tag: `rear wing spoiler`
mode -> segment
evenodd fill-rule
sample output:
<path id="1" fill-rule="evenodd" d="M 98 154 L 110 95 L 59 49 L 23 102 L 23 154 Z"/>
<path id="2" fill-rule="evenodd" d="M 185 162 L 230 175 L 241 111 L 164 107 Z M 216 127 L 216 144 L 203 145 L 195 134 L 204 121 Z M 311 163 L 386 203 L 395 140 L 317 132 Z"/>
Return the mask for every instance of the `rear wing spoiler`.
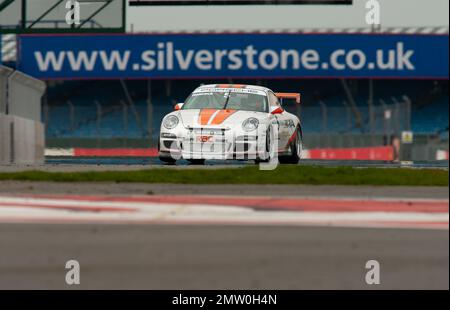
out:
<path id="1" fill-rule="evenodd" d="M 301 104 L 300 103 L 301 96 L 300 93 L 275 93 L 276 96 L 280 99 L 295 99 L 297 104 Z"/>

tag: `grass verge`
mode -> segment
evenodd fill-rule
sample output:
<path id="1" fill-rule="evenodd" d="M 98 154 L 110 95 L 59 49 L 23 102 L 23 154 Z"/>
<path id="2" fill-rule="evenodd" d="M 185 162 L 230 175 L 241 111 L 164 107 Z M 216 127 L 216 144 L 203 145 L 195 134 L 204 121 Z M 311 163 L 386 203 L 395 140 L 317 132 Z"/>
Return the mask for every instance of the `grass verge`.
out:
<path id="1" fill-rule="evenodd" d="M 449 171 L 428 169 L 410 169 L 392 168 L 388 169 L 376 168 L 367 168 L 361 169 L 349 167 L 284 166 L 280 166 L 274 171 L 261 171 L 256 167 L 246 167 L 239 169 L 188 169 L 184 170 L 178 169 L 153 169 L 134 171 L 71 172 L 54 172 L 30 171 L 7 173 L 0 173 L 0 180 L 35 181 L 74 182 L 131 182 L 154 183 L 202 184 L 302 184 L 325 185 L 374 185 L 379 186 L 383 185 L 398 186 L 449 186 Z"/>

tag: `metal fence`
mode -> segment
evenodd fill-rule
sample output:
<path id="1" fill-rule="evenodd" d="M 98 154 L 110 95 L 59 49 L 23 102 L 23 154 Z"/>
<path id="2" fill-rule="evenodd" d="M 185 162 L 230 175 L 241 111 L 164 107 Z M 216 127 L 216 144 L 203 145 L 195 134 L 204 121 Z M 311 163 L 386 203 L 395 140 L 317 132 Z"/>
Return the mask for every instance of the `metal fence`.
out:
<path id="1" fill-rule="evenodd" d="M 99 101 L 95 101 L 88 103 L 78 104 L 68 101 L 63 104 L 51 106 L 44 104 L 43 119 L 47 126 L 47 135 L 51 138 L 68 138 L 129 139 L 146 138 L 153 141 L 157 139 L 159 132 L 159 126 L 163 117 L 172 110 L 172 106 L 168 104 L 161 104 L 153 105 L 146 102 L 139 102 L 135 104 L 129 104 L 121 100 L 119 104 L 103 103 Z M 405 97 L 400 99 L 392 98 L 388 104 L 381 99 L 377 105 L 367 106 L 351 106 L 345 102 L 340 105 L 326 103 L 321 101 L 314 105 L 296 107 L 287 105 L 286 109 L 290 112 L 299 115 L 302 122 L 305 134 L 340 134 L 344 137 L 350 134 L 355 137 L 359 134 L 370 135 L 370 144 L 375 145 L 380 144 L 376 137 L 380 135 L 387 137 L 387 143 L 391 142 L 392 137 L 399 137 L 402 131 L 411 130 L 411 102 Z M 323 139 L 323 146 L 328 146 L 330 141 Z"/>
<path id="2" fill-rule="evenodd" d="M 167 104 L 163 105 L 153 105 L 142 102 L 131 105 L 123 101 L 118 104 L 103 103 L 95 100 L 89 103 L 78 104 L 68 101 L 55 107 L 44 104 L 44 111 L 43 120 L 47 124 L 49 136 L 86 137 L 113 138 L 132 138 L 158 136 L 158 127 L 164 115 L 172 111 L 172 106 Z M 399 99 L 393 98 L 387 103 L 381 99 L 377 105 L 352 107 L 344 101 L 341 105 L 331 104 L 320 101 L 315 105 L 295 107 L 291 106 L 286 106 L 287 111 L 299 115 L 306 133 L 341 133 L 382 134 L 386 136 L 395 135 L 399 136 L 402 131 L 411 129 L 411 102 L 406 96 Z"/>
<path id="3" fill-rule="evenodd" d="M 338 105 L 334 101 L 331 105 L 323 101 L 319 101 L 317 105 L 300 106 L 300 117 L 306 130 L 311 132 L 320 133 L 359 133 L 382 134 L 387 135 L 398 134 L 402 131 L 411 129 L 411 102 L 407 96 L 400 98 L 391 98 L 388 103 L 382 99 L 378 101 L 378 104 L 366 105 L 358 105 L 352 106 L 345 101 Z M 288 111 L 295 113 L 293 109 L 288 107 Z"/>
<path id="4" fill-rule="evenodd" d="M 47 126 L 47 135 L 51 138 L 70 138 L 77 139 L 81 138 L 112 139 L 132 139 L 143 138 L 151 140 L 156 140 L 159 134 L 159 126 L 163 117 L 172 110 L 173 106 L 154 106 L 145 102 L 131 105 L 122 100 L 117 104 L 103 103 L 99 101 L 94 101 L 90 104 L 78 104 L 68 101 L 64 104 L 55 106 L 44 104 L 43 111 L 43 120 Z"/>
<path id="5" fill-rule="evenodd" d="M 69 101 L 64 104 L 54 106 L 44 105 L 43 119 L 47 124 L 47 146 L 64 148 L 85 147 L 105 148 L 112 147 L 156 147 L 159 134 L 159 128 L 162 118 L 173 109 L 170 104 L 163 105 L 159 104 L 153 105 L 143 101 L 131 105 L 124 101 L 114 104 L 95 101 L 90 104 L 76 104 Z M 285 105 L 288 111 L 300 115 L 304 129 L 304 143 L 306 148 L 342 148 L 392 145 L 400 140 L 403 131 L 411 130 L 411 104 L 409 99 L 405 96 L 401 98 L 392 98 L 386 101 L 380 100 L 371 105 L 360 105 L 353 107 L 344 101 L 340 104 L 320 102 L 315 106 L 309 105 L 297 107 Z M 415 134 L 413 145 L 406 145 L 402 148 L 408 151 L 404 159 L 421 160 L 435 160 L 437 150 L 448 150 L 448 138 L 433 134 Z"/>

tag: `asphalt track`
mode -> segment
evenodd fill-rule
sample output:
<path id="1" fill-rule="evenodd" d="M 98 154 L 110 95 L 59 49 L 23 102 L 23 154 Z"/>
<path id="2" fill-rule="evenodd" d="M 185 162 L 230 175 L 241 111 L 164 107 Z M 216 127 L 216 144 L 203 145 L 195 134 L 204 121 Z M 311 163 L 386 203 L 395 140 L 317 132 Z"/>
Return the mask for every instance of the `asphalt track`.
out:
<path id="1" fill-rule="evenodd" d="M 127 196 L 134 195 L 192 195 L 196 194 L 250 196 L 275 196 L 283 197 L 294 196 L 298 197 L 347 198 L 364 198 L 368 199 L 383 198 L 394 198 L 403 199 L 407 198 L 422 199 L 449 199 L 449 192 L 447 187 L 441 187 L 375 186 L 354 186 L 332 185 L 237 185 L 230 184 L 216 185 L 170 184 L 123 183 L 103 182 L 87 183 L 71 182 L 67 183 L 59 182 L 5 181 L 0 181 L 0 194 L 71 194 L 94 195 L 123 195 Z"/>
<path id="2" fill-rule="evenodd" d="M 235 224 L 205 223 L 193 224 L 150 222 L 145 223 L 121 221 L 119 225 L 112 222 L 81 222 L 71 221 L 64 223 L 0 223 L 0 289 L 247 289 L 449 289 L 449 263 L 448 198 L 446 204 L 447 229 L 426 229 L 343 227 L 270 224 Z M 417 198 L 426 193 L 445 199 L 449 193 L 439 188 L 399 189 L 398 194 L 387 188 L 376 189 L 368 187 L 345 189 L 341 187 L 334 188 L 330 186 L 315 188 L 297 187 L 298 192 L 310 192 L 308 196 L 323 199 L 328 195 L 366 199 L 374 197 L 387 199 L 383 192 L 405 197 L 414 192 Z M 1 183 L 2 195 L 18 194 L 26 199 L 31 192 L 55 193 L 64 194 L 69 190 L 69 184 L 27 184 L 28 192 L 19 188 L 25 184 L 9 184 Z M 65 284 L 65 262 L 74 258 L 81 264 L 81 285 L 75 287 Z M 381 285 L 369 285 L 364 282 L 366 261 L 376 259 L 381 264 Z M 104 192 L 107 198 L 113 192 L 121 197 L 156 197 L 153 195 L 139 196 L 135 193 L 118 192 L 109 184 L 102 184 Z M 260 196 L 277 203 L 279 195 L 267 196 L 273 188 L 268 187 Z M 179 191 L 190 194 L 201 190 L 193 186 Z M 258 212 L 260 218 L 278 211 L 269 209 Z M 293 187 L 286 190 L 288 197 L 296 197 Z M 230 198 L 237 188 L 227 188 Z M 70 216 L 78 216 L 79 211 L 67 211 Z M 99 194 L 99 188 L 91 188 L 92 194 Z M 89 187 L 77 187 L 80 194 Z M 89 212 L 100 217 L 102 211 Z M 154 184 L 161 189 L 167 185 Z M 247 189 L 247 194 L 257 189 Z M 71 194 L 77 191 L 72 188 Z"/>
<path id="3" fill-rule="evenodd" d="M 449 289 L 449 231 L 312 227 L 207 226 L 127 225 L 66 225 L 0 224 L 0 289 L 220 289 Z M 71 259 L 77 259 L 81 265 L 80 286 L 65 285 L 65 262 Z M 369 285 L 365 284 L 366 262 L 373 259 L 380 263 L 381 285 Z"/>
<path id="4" fill-rule="evenodd" d="M 0 203 L 5 195 L 27 200 L 37 195 L 76 196 L 100 195 L 130 198 L 153 199 L 159 195 L 175 198 L 179 195 L 202 195 L 234 197 L 262 197 L 274 204 L 282 198 L 330 200 L 335 199 L 358 199 L 366 201 L 406 200 L 406 208 L 417 200 L 431 203 L 438 199 L 446 211 L 437 215 L 446 219 L 446 228 L 442 229 L 330 226 L 326 224 L 315 227 L 307 225 L 257 224 L 239 223 L 239 215 L 254 216 L 249 211 L 235 210 L 238 220 L 227 224 L 207 223 L 189 224 L 154 221 L 143 223 L 129 221 L 81 222 L 49 223 L 0 222 L 0 289 L 449 289 L 448 188 L 434 187 L 402 187 L 279 185 L 191 185 L 94 183 L 96 184 L 28 182 L 0 181 Z M 70 286 L 65 283 L 65 263 L 71 259 L 79 260 L 81 267 L 81 286 Z M 121 162 L 76 165 L 64 163 L 45 165 L 51 171 L 62 169 L 111 169 Z M 365 284 L 366 262 L 374 259 L 381 264 L 381 285 Z M 260 218 L 266 218 L 281 211 L 269 209 L 253 212 Z M 70 209 L 64 213 L 70 218 L 84 213 Z M 21 209 L 6 208 L 8 212 L 22 216 Z M 101 211 L 93 211 L 89 216 L 99 218 L 103 216 Z M 38 214 L 59 214 L 57 210 L 46 210 Z M 142 169 L 142 165 L 131 163 L 135 169 Z M 35 167 L 14 167 L 21 170 Z M 177 217 L 169 211 L 167 217 Z M 13 168 L 1 167 L 2 172 Z"/>
<path id="5" fill-rule="evenodd" d="M 131 157 L 113 158 L 91 157 L 85 158 L 81 157 L 75 158 L 50 157 L 45 160 L 47 165 L 73 164 L 78 165 L 102 165 L 106 166 L 110 165 L 121 166 L 141 166 L 139 165 L 152 166 L 179 167 L 191 166 L 187 160 L 179 160 L 176 165 L 171 166 L 163 163 L 158 158 L 152 157 Z M 427 161 L 405 162 L 368 161 L 352 160 L 341 161 L 337 160 L 320 160 L 302 159 L 299 164 L 302 165 L 329 166 L 338 166 L 367 167 L 394 168 L 398 167 L 448 169 L 449 165 L 449 161 Z M 210 168 L 217 167 L 236 167 L 246 165 L 254 165 L 253 161 L 221 161 L 207 160 L 205 166 Z"/>

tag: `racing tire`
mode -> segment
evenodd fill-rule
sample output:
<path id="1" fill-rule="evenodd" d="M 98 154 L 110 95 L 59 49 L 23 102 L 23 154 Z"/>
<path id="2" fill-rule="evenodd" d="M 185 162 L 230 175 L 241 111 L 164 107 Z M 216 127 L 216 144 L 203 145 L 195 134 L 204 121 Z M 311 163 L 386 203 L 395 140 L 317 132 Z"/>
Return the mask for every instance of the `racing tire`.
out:
<path id="1" fill-rule="evenodd" d="M 167 164 L 174 164 L 176 163 L 176 159 L 171 156 L 170 153 L 165 154 L 161 154 L 160 149 L 160 141 L 158 141 L 158 146 L 159 160 Z"/>
<path id="2" fill-rule="evenodd" d="M 205 163 L 205 159 L 188 159 L 187 161 L 192 165 L 204 165 Z"/>
<path id="3" fill-rule="evenodd" d="M 174 164 L 176 163 L 176 159 L 173 158 L 169 156 L 161 156 L 160 154 L 159 159 L 159 160 L 165 163 L 170 164 Z"/>
<path id="4" fill-rule="evenodd" d="M 272 141 L 273 140 L 271 128 L 270 130 L 270 126 L 266 134 L 265 153 L 265 158 L 258 158 L 255 160 L 255 164 L 264 163 L 269 163 L 272 158 L 272 154 L 271 150 L 273 146 Z"/>
<path id="5" fill-rule="evenodd" d="M 302 136 L 301 130 L 298 127 L 296 130 L 296 135 L 295 139 L 291 142 L 290 147 L 291 154 L 286 156 L 280 156 L 278 161 L 282 164 L 298 164 L 301 158 L 301 154 L 303 149 Z"/>

